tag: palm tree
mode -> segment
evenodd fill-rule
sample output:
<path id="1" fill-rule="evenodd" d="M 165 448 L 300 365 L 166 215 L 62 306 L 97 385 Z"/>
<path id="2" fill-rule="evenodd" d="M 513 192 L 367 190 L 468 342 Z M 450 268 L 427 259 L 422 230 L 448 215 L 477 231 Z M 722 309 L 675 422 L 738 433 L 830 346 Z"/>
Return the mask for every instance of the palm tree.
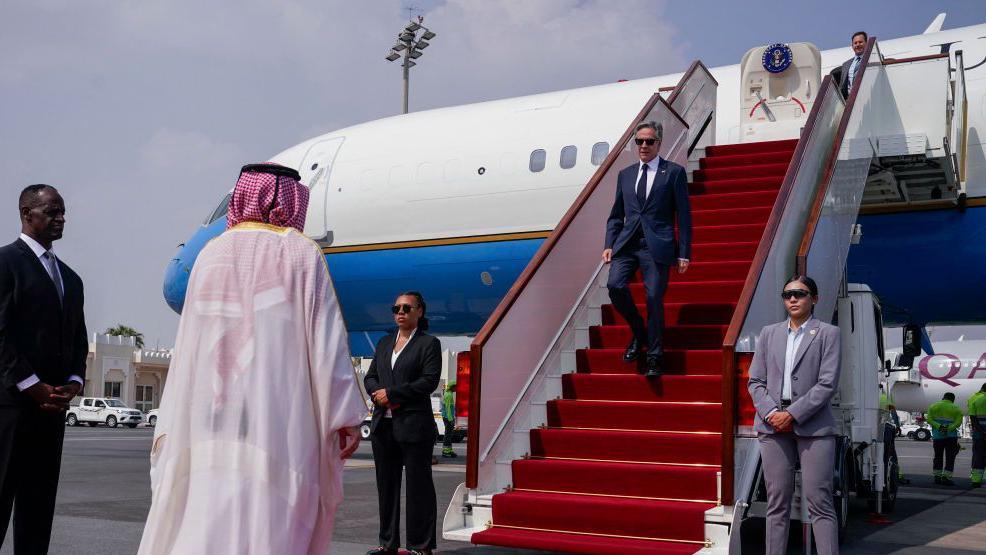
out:
<path id="1" fill-rule="evenodd" d="M 121 324 L 119 324 L 115 327 L 108 328 L 104 333 L 108 335 L 111 335 L 135 338 L 135 345 L 139 348 L 143 348 L 144 342 L 143 334 L 135 329 L 131 327 Z"/>

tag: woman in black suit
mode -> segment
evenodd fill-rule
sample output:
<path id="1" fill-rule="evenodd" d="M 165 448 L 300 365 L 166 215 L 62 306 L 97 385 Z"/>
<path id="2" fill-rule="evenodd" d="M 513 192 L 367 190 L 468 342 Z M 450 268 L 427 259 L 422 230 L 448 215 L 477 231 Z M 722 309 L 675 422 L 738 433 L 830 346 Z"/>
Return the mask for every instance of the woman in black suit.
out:
<path id="1" fill-rule="evenodd" d="M 370 368 L 363 383 L 374 404 L 370 436 L 375 463 L 380 517 L 379 547 L 371 550 L 367 554 L 397 555 L 400 545 L 400 502 L 402 470 L 407 474 L 407 548 L 410 553 L 430 554 L 436 546 L 437 504 L 431 469 L 432 455 L 437 433 L 430 396 L 439 384 L 442 365 L 440 341 L 427 333 L 426 305 L 421 293 L 411 291 L 399 295 L 392 309 L 398 329 L 378 342 Z"/>

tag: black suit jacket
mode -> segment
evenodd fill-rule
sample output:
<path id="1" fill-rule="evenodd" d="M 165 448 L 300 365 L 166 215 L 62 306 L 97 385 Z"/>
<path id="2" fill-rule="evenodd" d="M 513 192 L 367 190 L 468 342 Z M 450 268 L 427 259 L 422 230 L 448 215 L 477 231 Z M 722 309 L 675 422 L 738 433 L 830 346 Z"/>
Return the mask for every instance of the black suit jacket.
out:
<path id="1" fill-rule="evenodd" d="M 36 373 L 42 382 L 52 385 L 64 385 L 73 374 L 85 379 L 88 341 L 83 312 L 83 283 L 79 276 L 62 261 L 58 261 L 64 287 L 64 301 L 60 303 L 55 285 L 40 260 L 23 240 L 19 239 L 0 249 L 0 379 L 3 391 L 0 395 L 0 402 L 5 404 L 28 401 L 27 397 L 18 391 L 16 384 Z"/>
<path id="2" fill-rule="evenodd" d="M 368 372 L 364 379 L 365 390 L 370 394 L 382 388 L 386 390 L 389 401 L 398 408 L 392 409 L 394 439 L 401 442 L 435 441 L 438 433 L 431 402 L 431 395 L 438 387 L 442 369 L 440 340 L 418 329 L 405 347 L 393 368 L 390 363 L 397 336 L 397 331 L 382 338 L 378 343 Z M 371 433 L 375 432 L 378 424 L 387 411 L 384 407 L 374 406 L 371 424 Z"/>
<path id="3" fill-rule="evenodd" d="M 642 226 L 649 252 L 656 262 L 668 265 L 674 265 L 676 258 L 690 259 L 691 231 L 691 215 L 686 172 L 681 166 L 662 158 L 658 165 L 651 191 L 642 207 L 636 194 L 636 183 L 640 162 L 623 169 L 618 175 L 615 201 L 607 222 L 605 248 L 610 248 L 617 254 Z M 675 241 L 675 217 L 677 217 L 678 229 L 677 243 Z"/>

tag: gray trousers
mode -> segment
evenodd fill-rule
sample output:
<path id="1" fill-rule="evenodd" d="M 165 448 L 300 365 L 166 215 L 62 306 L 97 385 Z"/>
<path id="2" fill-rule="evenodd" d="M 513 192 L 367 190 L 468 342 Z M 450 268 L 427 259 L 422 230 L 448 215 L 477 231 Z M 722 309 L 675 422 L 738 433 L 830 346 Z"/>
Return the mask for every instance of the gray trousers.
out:
<path id="1" fill-rule="evenodd" d="M 766 554 L 771 555 L 784 555 L 787 551 L 791 508 L 796 466 L 801 461 L 802 481 L 818 555 L 830 555 L 839 553 L 837 520 L 833 502 L 833 481 L 836 441 L 835 436 L 811 437 L 801 437 L 792 433 L 762 434 L 758 436 L 768 498 L 766 521 Z"/>

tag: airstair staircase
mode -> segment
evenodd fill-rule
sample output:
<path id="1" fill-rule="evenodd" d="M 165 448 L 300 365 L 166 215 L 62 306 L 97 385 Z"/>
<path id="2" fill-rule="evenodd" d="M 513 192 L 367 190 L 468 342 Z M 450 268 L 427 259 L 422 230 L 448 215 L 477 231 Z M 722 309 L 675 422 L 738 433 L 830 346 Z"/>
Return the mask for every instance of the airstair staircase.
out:
<path id="1" fill-rule="evenodd" d="M 696 61 L 667 99 L 653 95 L 582 193 L 472 344 L 467 479 L 454 496 L 444 520 L 444 536 L 477 544 L 576 553 L 726 553 L 738 543 L 738 526 L 750 505 L 759 457 L 751 427 L 753 410 L 745 393 L 746 374 L 760 327 L 784 318 L 777 294 L 789 274 L 810 269 L 823 288 L 819 314 L 831 318 L 875 148 L 867 150 L 866 125 L 855 94 L 845 101 L 827 76 L 797 139 L 710 145 L 715 133 L 716 82 L 705 67 Z M 661 156 L 689 167 L 693 234 L 692 265 L 684 275 L 673 271 L 665 298 L 665 376 L 651 381 L 640 374 L 640 362 L 624 363 L 621 355 L 632 333 L 608 301 L 605 287 L 607 267 L 598 261 L 600 234 L 611 204 L 617 172 L 637 159 L 629 145 L 635 122 L 655 119 L 666 127 Z M 872 37 L 863 58 L 871 61 L 855 78 L 861 95 L 875 88 L 882 61 Z M 646 314 L 643 285 L 638 279 L 630 286 L 639 310 Z"/>

